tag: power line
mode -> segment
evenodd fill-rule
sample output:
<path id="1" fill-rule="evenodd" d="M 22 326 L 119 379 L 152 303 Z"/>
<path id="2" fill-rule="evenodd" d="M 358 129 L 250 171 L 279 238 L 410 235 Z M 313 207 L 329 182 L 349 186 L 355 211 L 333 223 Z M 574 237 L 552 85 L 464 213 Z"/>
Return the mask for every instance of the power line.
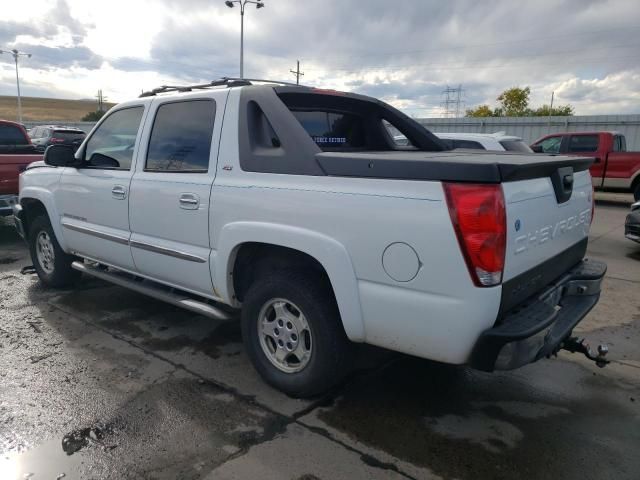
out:
<path id="1" fill-rule="evenodd" d="M 452 116 L 456 117 L 456 118 L 460 116 L 460 111 L 462 102 L 461 100 L 461 96 L 464 90 L 463 90 L 461 85 L 458 85 L 458 87 L 450 87 L 447 85 L 446 89 L 441 93 L 445 95 L 445 99 L 441 104 L 444 110 L 443 116 L 448 118 Z"/>

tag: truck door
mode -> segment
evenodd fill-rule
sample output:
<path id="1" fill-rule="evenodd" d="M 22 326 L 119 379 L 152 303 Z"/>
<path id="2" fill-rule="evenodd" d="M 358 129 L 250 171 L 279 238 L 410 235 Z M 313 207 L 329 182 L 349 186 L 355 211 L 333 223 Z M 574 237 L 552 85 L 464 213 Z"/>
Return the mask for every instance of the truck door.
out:
<path id="1" fill-rule="evenodd" d="M 578 155 L 588 157 L 595 157 L 596 159 L 590 170 L 592 178 L 592 182 L 595 187 L 601 187 L 605 173 L 606 165 L 606 154 L 600 154 L 599 149 L 600 145 L 600 135 L 596 133 L 592 134 L 583 134 L 577 133 L 569 136 L 567 144 L 567 154 L 574 155 Z"/>
<path id="2" fill-rule="evenodd" d="M 131 186 L 130 210 L 131 228 L 131 251 L 139 273 L 155 280 L 206 296 L 213 297 L 213 291 L 210 270 L 209 213 L 211 188 L 215 177 L 218 147 L 224 109 L 228 90 L 186 94 L 178 100 L 157 98 L 153 101 L 144 135 L 145 141 Z"/>
<path id="3" fill-rule="evenodd" d="M 92 133 L 81 153 L 85 162 L 81 168 L 66 167 L 62 174 L 59 187 L 55 193 L 57 203 L 60 207 L 61 219 L 65 240 L 70 250 L 86 257 L 127 270 L 135 270 L 129 244 L 129 187 L 133 171 L 133 166 L 138 145 L 140 128 L 145 111 L 145 105 L 141 103 L 125 106 L 108 114 Z"/>

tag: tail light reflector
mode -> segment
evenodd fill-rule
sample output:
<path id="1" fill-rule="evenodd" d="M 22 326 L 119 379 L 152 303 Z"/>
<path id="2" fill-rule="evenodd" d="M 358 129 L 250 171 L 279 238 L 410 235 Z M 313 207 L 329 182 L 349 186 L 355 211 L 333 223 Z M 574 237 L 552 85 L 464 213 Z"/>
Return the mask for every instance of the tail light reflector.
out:
<path id="1" fill-rule="evenodd" d="M 506 241 L 506 217 L 504 197 L 501 185 L 497 184 L 478 184 L 444 183 L 444 190 L 450 215 L 458 240 L 461 249 L 474 284 L 479 287 L 485 287 L 497 285 L 501 282 L 504 268 Z"/>

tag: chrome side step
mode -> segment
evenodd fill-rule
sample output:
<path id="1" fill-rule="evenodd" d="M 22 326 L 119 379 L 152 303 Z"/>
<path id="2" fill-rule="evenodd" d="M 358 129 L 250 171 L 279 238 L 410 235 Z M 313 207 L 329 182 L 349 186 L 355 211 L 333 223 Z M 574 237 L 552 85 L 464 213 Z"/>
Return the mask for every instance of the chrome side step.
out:
<path id="1" fill-rule="evenodd" d="M 186 294 L 181 294 L 159 284 L 148 281 L 142 282 L 134 280 L 127 274 L 106 271 L 84 263 L 80 261 L 73 261 L 72 268 L 86 274 L 106 281 L 135 291 L 151 297 L 208 317 L 220 320 L 227 320 L 231 318 L 230 314 L 204 301 L 197 300 Z"/>

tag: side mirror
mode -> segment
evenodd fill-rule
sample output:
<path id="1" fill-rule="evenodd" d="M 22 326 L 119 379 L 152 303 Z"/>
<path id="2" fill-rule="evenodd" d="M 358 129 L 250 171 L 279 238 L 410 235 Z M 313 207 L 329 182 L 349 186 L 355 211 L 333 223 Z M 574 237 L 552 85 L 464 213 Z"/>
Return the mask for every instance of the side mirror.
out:
<path id="1" fill-rule="evenodd" d="M 544 153 L 541 145 L 533 145 L 529 148 L 535 153 Z"/>
<path id="2" fill-rule="evenodd" d="M 107 155 L 99 153 L 93 153 L 87 163 L 90 167 L 105 168 L 119 168 L 120 164 L 117 160 Z"/>
<path id="3" fill-rule="evenodd" d="M 75 157 L 73 148 L 66 145 L 51 145 L 45 150 L 43 159 L 45 164 L 58 167 L 72 166 L 76 166 L 80 163 Z"/>

